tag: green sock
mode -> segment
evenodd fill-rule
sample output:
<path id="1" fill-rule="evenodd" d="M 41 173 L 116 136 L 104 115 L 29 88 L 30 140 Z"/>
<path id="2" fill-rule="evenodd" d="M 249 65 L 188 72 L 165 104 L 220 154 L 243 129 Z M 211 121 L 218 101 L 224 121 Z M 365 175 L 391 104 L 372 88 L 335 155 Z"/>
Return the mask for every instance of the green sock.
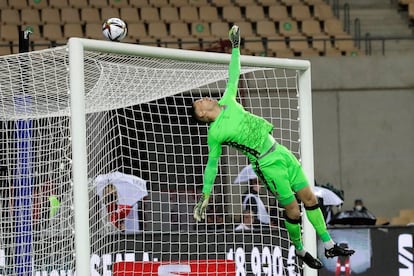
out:
<path id="1" fill-rule="evenodd" d="M 299 223 L 291 223 L 286 220 L 285 223 L 286 228 L 289 234 L 290 239 L 295 247 L 295 249 L 299 251 L 303 250 L 303 245 L 301 233 L 301 228 Z"/>
<path id="2" fill-rule="evenodd" d="M 311 210 L 306 210 L 306 214 L 309 221 L 310 221 L 314 228 L 316 232 L 323 242 L 326 242 L 331 240 L 331 238 L 326 226 L 326 224 L 322 213 L 319 207 L 315 209 Z"/>

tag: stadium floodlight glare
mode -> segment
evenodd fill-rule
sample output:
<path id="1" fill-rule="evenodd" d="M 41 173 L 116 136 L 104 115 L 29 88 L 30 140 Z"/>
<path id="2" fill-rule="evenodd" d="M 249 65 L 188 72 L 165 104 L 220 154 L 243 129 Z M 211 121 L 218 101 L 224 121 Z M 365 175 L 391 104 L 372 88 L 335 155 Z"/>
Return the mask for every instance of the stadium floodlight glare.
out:
<path id="1" fill-rule="evenodd" d="M 163 271 L 196 271 L 201 275 L 212 266 L 226 276 L 226 269 L 233 269 L 235 275 L 288 275 L 292 272 L 316 276 L 316 271 L 300 266 L 283 227 L 259 227 L 253 232 L 236 233 L 234 229 L 241 217 L 241 196 L 248 183 L 231 184 L 248 162 L 244 156 L 230 148 L 224 147 L 218 176 L 212 196 L 214 211 L 207 214 L 213 220 L 197 223 L 192 219 L 192 209 L 199 194 L 208 150 L 206 142 L 207 126 L 194 123 L 187 111 L 193 101 L 204 96 L 221 97 L 226 84 L 230 54 L 172 49 L 77 38 L 71 38 L 66 46 L 20 54 L 0 57 L 2 72 L 0 79 L 1 110 L 0 151 L 3 171 L 0 176 L 3 199 L 1 208 L 2 222 L 0 230 L 0 275 L 74 275 L 105 275 L 134 267 L 144 272 Z M 271 121 L 275 126 L 274 137 L 292 150 L 300 159 L 311 184 L 313 180 L 313 153 L 310 61 L 248 56 L 242 55 L 238 99 L 246 109 Z M 106 220 L 104 203 L 97 194 L 94 179 L 99 175 L 115 171 L 136 175 L 146 180 L 149 196 L 140 202 L 143 220 L 140 233 L 124 233 Z M 304 239 L 306 249 L 316 255 L 316 237 L 313 229 L 304 219 Z M 263 194 L 262 198 L 272 207 L 272 221 L 281 226 L 284 220 L 271 195 Z"/>

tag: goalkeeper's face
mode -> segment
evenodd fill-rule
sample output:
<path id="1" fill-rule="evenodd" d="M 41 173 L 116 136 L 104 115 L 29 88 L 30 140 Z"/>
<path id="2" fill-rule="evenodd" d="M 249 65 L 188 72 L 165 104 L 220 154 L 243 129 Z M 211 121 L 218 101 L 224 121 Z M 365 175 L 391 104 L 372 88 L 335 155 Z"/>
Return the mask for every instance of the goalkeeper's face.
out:
<path id="1" fill-rule="evenodd" d="M 202 122 L 206 122 L 206 123 L 214 121 L 214 120 L 216 116 L 216 112 L 219 107 L 217 100 L 214 99 L 209 97 L 205 97 L 198 100 L 193 103 L 194 115 L 196 119 Z"/>

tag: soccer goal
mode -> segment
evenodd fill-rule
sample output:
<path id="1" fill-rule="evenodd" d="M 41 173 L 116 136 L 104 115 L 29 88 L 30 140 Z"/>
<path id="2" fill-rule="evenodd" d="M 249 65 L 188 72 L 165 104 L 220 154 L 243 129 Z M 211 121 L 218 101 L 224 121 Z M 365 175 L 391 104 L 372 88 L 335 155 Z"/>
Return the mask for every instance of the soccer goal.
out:
<path id="1" fill-rule="evenodd" d="M 72 38 L 66 46 L 46 50 L 1 57 L 0 94 L 1 100 L 0 155 L 1 176 L 0 275 L 33 275 L 37 276 L 90 275 L 216 275 L 317 275 L 297 259 L 284 227 L 284 219 L 276 201 L 263 188 L 259 194 L 269 215 L 268 223 L 255 223 L 252 230 L 236 230 L 242 219 L 242 197 L 253 177 L 248 171 L 247 159 L 237 151 L 224 147 L 216 182 L 205 221 L 196 223 L 192 216 L 194 206 L 201 191 L 203 170 L 207 159 L 206 126 L 195 123 L 187 112 L 193 101 L 204 96 L 220 98 L 224 91 L 228 74 L 229 54 L 161 48 L 103 41 Z M 273 134 L 278 142 L 290 148 L 300 159 L 310 182 L 313 183 L 313 155 L 310 62 L 303 60 L 242 56 L 238 100 L 246 109 L 271 121 L 275 127 Z M 304 246 L 316 255 L 316 238 L 313 230 L 304 219 Z"/>

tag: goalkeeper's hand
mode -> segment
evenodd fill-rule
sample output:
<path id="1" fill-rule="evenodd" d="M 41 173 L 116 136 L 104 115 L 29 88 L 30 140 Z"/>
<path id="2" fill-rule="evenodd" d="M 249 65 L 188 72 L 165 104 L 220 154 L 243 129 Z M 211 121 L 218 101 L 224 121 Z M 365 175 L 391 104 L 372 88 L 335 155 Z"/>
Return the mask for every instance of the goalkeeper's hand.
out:
<path id="1" fill-rule="evenodd" d="M 238 48 L 240 43 L 240 30 L 238 26 L 237 25 L 233 25 L 229 32 L 229 39 L 231 43 L 233 48 Z"/>
<path id="2" fill-rule="evenodd" d="M 200 198 L 198 202 L 194 208 L 194 213 L 193 215 L 196 221 L 200 221 L 205 218 L 206 209 L 208 205 L 209 201 L 209 195 L 203 194 Z"/>

